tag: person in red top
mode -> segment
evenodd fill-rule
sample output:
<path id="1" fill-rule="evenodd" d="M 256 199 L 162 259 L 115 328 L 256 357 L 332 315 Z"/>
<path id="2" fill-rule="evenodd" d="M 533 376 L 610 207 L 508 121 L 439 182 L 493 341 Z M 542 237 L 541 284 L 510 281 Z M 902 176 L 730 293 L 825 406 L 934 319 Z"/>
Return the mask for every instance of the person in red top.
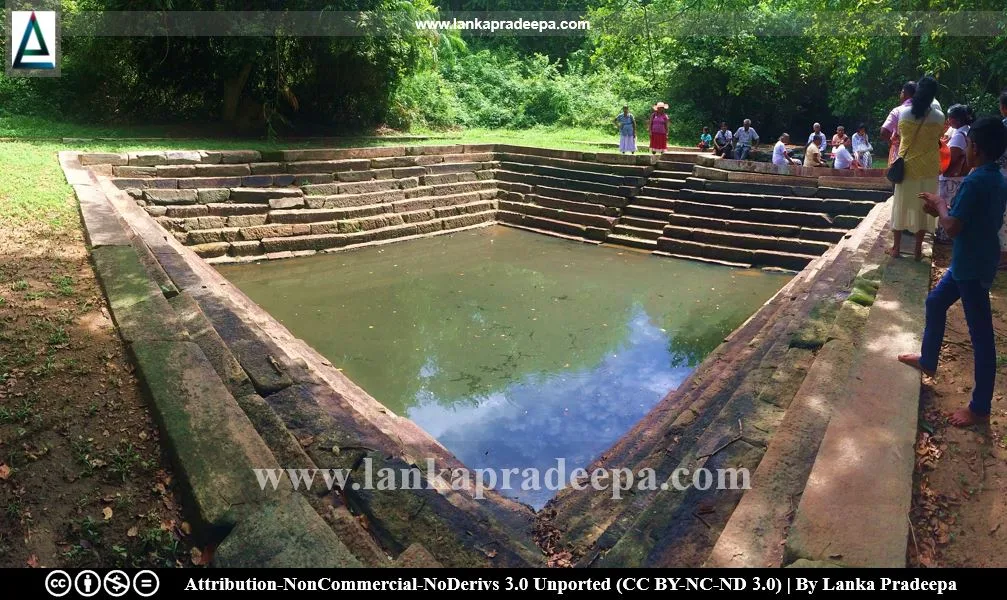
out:
<path id="1" fill-rule="evenodd" d="M 653 106 L 653 112 L 649 120 L 648 125 L 650 136 L 650 141 L 649 145 L 650 149 L 653 154 L 662 153 L 667 149 L 667 137 L 670 120 L 665 111 L 669 106 L 663 102 L 659 102 Z"/>

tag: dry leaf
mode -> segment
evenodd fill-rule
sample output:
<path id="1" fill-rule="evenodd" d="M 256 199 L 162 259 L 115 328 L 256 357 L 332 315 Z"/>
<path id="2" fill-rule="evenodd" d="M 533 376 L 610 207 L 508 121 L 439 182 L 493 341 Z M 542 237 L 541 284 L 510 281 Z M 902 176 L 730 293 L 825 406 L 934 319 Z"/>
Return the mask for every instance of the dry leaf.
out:
<path id="1" fill-rule="evenodd" d="M 190 552 L 191 559 L 194 566 L 203 566 L 208 565 L 213 561 L 214 547 L 212 546 L 208 546 L 202 550 L 202 551 L 194 546 Z"/>
<path id="2" fill-rule="evenodd" d="M 134 527 L 130 527 L 127 531 L 127 537 L 137 537 L 138 535 L 138 527 L 136 526 L 132 526 Z"/>
<path id="3" fill-rule="evenodd" d="M 40 562 L 36 554 L 31 554 L 27 560 L 27 566 L 33 568 L 40 568 Z"/>
<path id="4" fill-rule="evenodd" d="M 113 510 L 109 507 L 105 507 L 102 512 L 103 512 L 104 518 L 107 521 L 111 519 L 113 515 Z"/>
<path id="5" fill-rule="evenodd" d="M 0 480 L 7 480 L 9 477 L 11 472 L 11 468 L 5 464 L 0 464 Z"/>

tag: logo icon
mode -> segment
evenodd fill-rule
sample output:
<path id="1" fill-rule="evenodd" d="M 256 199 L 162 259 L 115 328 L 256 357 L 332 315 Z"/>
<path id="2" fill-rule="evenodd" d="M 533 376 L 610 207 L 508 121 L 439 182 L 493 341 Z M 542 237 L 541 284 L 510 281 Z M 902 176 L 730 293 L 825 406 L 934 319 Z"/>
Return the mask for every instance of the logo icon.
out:
<path id="1" fill-rule="evenodd" d="M 11 31 L 11 59 L 10 68 L 14 71 L 41 70 L 56 70 L 58 61 L 57 52 L 57 19 L 55 11 L 10 11 Z"/>
<path id="2" fill-rule="evenodd" d="M 103 586 L 105 591 L 109 596 L 117 598 L 125 595 L 130 590 L 130 578 L 124 571 L 118 570 L 112 570 L 105 574 L 103 581 Z"/>
<path id="3" fill-rule="evenodd" d="M 77 574 L 74 580 L 74 587 L 77 593 L 83 597 L 91 597 L 96 595 L 101 589 L 101 579 L 96 572 L 89 570 L 83 570 Z"/>
<path id="4" fill-rule="evenodd" d="M 48 593 L 54 597 L 62 597 L 70 592 L 72 585 L 72 581 L 70 576 L 65 571 L 59 570 L 53 570 L 47 574 L 44 585 Z"/>
<path id="5" fill-rule="evenodd" d="M 147 570 L 142 570 L 135 574 L 133 581 L 133 587 L 136 594 L 142 597 L 149 597 L 154 595 L 159 589 L 159 580 L 157 576 L 153 571 Z"/>

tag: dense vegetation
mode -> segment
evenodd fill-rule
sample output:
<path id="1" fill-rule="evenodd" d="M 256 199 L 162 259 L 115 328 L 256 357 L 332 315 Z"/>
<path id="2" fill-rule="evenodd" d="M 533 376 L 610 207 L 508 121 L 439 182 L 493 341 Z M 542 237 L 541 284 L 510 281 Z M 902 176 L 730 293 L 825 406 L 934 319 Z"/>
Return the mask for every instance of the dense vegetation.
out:
<path id="1" fill-rule="evenodd" d="M 691 139 L 700 125 L 751 117 L 766 137 L 787 129 L 802 133 L 814 119 L 827 126 L 867 121 L 875 129 L 894 102 L 900 84 L 925 72 L 935 73 L 942 85 L 941 102 L 969 102 L 981 112 L 995 110 L 997 93 L 1007 84 L 1007 36 L 960 35 L 961 28 L 926 27 L 923 35 L 910 35 L 926 16 L 907 11 L 934 11 L 941 15 L 966 15 L 970 11 L 995 11 L 1007 21 L 1002 1 L 860 0 L 554 0 L 340 0 L 332 1 L 62 0 L 64 13 L 92 10 L 377 10 L 406 12 L 409 20 L 455 11 L 550 10 L 583 12 L 593 25 L 589 35 L 527 38 L 390 30 L 387 35 L 366 37 L 309 37 L 131 38 L 63 36 L 63 77 L 57 80 L 0 78 L 0 114 L 56 115 L 81 122 L 217 124 L 222 131 L 262 134 L 276 132 L 302 135 L 387 125 L 398 129 L 468 127 L 516 129 L 539 125 L 594 129 L 607 126 L 624 103 L 642 118 L 656 99 L 670 103 L 675 137 Z M 870 20 L 893 16 L 879 36 Z"/>

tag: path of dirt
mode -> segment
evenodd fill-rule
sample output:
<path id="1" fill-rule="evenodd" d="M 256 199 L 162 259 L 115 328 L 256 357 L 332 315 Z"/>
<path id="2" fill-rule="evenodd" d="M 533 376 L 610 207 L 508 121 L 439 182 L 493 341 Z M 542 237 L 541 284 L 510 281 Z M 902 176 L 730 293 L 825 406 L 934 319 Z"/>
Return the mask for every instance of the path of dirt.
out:
<path id="1" fill-rule="evenodd" d="M 189 524 L 184 521 L 168 463 L 160 448 L 157 428 L 153 423 L 92 271 L 78 221 L 64 231 L 43 224 L 0 222 L 0 567 L 37 566 L 97 567 L 180 566 L 206 562 L 188 541 Z"/>
<path id="2" fill-rule="evenodd" d="M 916 473 L 911 521 L 913 525 L 908 550 L 910 565 L 932 567 L 1007 567 L 1007 415 L 1007 402 L 1003 399 L 1007 378 L 1007 274 L 1001 274 L 994 285 L 991 293 L 998 354 L 998 372 L 990 427 L 956 428 L 947 424 L 947 414 L 967 403 L 973 384 L 973 356 L 966 323 L 959 303 L 950 310 L 937 378 L 923 378 L 921 426 L 916 445 Z M 946 246 L 935 246 L 932 282 L 936 283 L 949 264 L 951 250 Z"/>

